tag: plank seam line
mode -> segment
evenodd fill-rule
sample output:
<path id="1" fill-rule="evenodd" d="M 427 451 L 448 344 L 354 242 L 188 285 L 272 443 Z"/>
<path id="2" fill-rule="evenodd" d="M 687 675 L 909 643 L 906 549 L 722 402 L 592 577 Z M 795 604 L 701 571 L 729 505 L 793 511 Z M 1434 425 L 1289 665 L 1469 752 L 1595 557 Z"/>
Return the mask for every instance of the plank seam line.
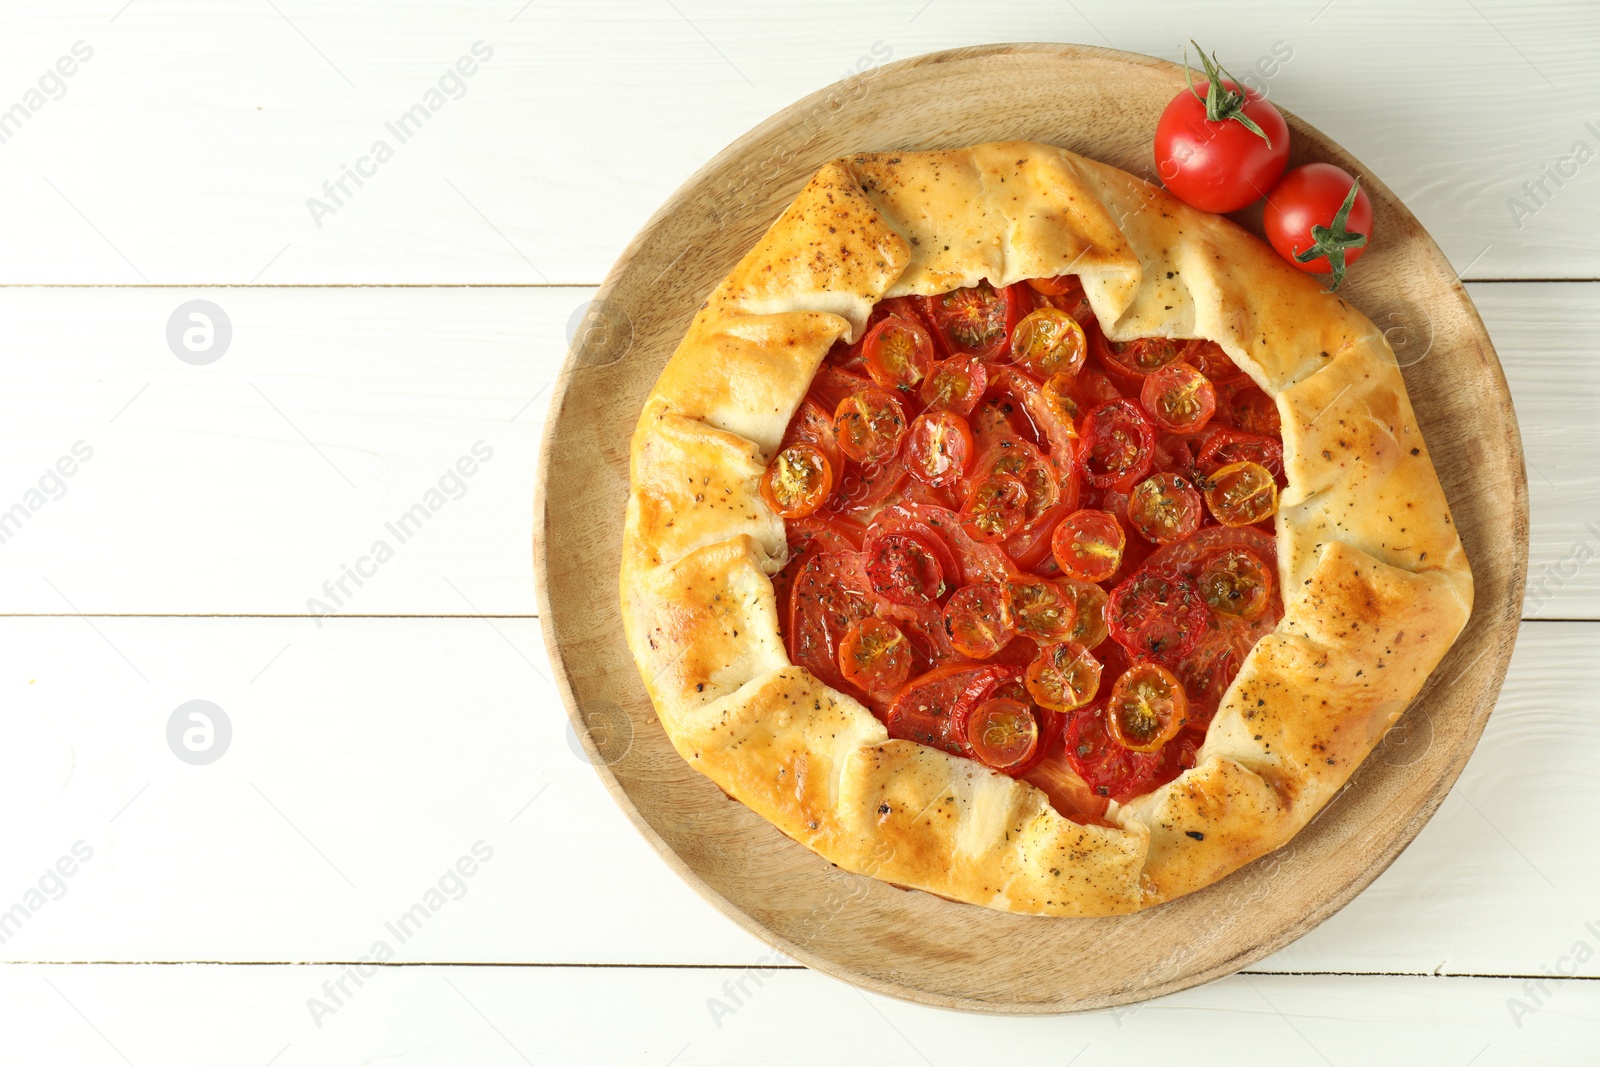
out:
<path id="1" fill-rule="evenodd" d="M 807 967 L 797 964 L 704 964 L 447 961 L 381 962 L 366 960 L 274 961 L 151 960 L 38 960 L 0 962 L 0 966 L 13 967 L 57 966 L 202 966 L 237 967 L 350 967 L 361 965 L 388 968 L 429 968 L 462 967 L 520 969 L 667 970 L 736 971 L 759 967 L 764 971 L 809 971 Z M 1310 970 L 1281 971 L 1242 970 L 1234 973 L 1251 977 L 1345 977 L 1362 978 L 1385 977 L 1505 980 L 1600 981 L 1600 975 L 1559 975 L 1540 973 L 1488 973 L 1466 972 Z"/>

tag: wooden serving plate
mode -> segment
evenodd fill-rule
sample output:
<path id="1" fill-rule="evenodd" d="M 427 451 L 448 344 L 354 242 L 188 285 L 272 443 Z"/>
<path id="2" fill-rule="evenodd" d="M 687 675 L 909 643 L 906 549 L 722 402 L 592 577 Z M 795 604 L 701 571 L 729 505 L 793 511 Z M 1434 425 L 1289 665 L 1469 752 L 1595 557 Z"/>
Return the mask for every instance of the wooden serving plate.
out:
<path id="1" fill-rule="evenodd" d="M 541 457 L 534 525 L 540 616 L 559 687 L 582 741 L 615 799 L 669 865 L 731 919 L 797 961 L 875 992 L 942 1007 L 997 1013 L 1061 1013 L 1145 1000 L 1232 973 L 1295 940 L 1346 904 L 1396 858 L 1436 810 L 1473 750 L 1497 696 L 1517 633 L 1527 560 L 1527 491 L 1519 432 L 1502 370 L 1473 305 L 1435 243 L 1389 189 L 1329 139 L 1285 111 L 1294 138 L 1291 165 L 1327 159 L 1362 177 L 1376 209 L 1375 240 L 1341 292 L 1389 333 L 1474 569 L 1477 605 L 1466 630 L 1419 697 L 1341 795 L 1289 844 L 1209 888 L 1130 917 L 1057 920 L 1004 914 L 842 872 L 727 797 L 679 758 L 658 723 L 622 636 L 617 586 L 631 434 L 644 399 L 701 302 L 825 161 L 850 152 L 950 148 L 1009 138 L 1050 142 L 1151 178 L 1151 136 L 1162 108 L 1185 83 L 1181 66 L 1092 46 L 992 45 L 930 54 L 868 71 L 800 101 L 740 138 L 687 182 L 644 227 L 609 275 L 556 384 Z M 1259 211 L 1240 220 L 1259 234 Z"/>

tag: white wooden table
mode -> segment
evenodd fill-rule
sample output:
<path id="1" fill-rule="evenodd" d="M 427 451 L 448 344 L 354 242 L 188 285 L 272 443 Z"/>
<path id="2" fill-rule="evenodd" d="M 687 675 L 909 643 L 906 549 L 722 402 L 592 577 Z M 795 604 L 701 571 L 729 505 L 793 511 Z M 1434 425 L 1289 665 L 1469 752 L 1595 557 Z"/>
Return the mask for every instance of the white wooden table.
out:
<path id="1" fill-rule="evenodd" d="M 1600 490 L 1592 473 L 1600 440 L 1600 116 L 1600 9 L 1481 0 L 1410 6 L 1361 0 L 1218 4 L 835 2 L 776 7 L 698 0 L 475 2 L 11 0 L 0 14 L 0 368 L 0 803 L 0 1064 L 954 1063 L 1124 1064 L 1180 1053 L 1188 1063 L 1600 1063 L 1600 871 L 1592 818 L 1600 799 Z M 591 290 L 644 218 L 716 150 L 773 111 L 867 63 L 966 44 L 1014 40 L 1082 41 L 1175 58 L 1191 34 L 1242 72 L 1281 41 L 1293 54 L 1266 81 L 1272 95 L 1347 146 L 1408 201 L 1462 273 L 1502 356 L 1524 427 L 1534 518 L 1528 618 L 1499 707 L 1460 783 L 1415 844 L 1352 905 L 1301 941 L 1235 977 L 1139 1007 L 1075 1018 L 1010 1020 L 952 1015 L 866 995 L 780 959 L 699 901 L 638 839 L 582 758 L 547 676 L 529 569 L 529 502 L 547 389 Z M 220 308 L 232 335 L 182 337 L 196 299 Z M 214 735 L 182 737 L 193 700 L 211 701 Z"/>

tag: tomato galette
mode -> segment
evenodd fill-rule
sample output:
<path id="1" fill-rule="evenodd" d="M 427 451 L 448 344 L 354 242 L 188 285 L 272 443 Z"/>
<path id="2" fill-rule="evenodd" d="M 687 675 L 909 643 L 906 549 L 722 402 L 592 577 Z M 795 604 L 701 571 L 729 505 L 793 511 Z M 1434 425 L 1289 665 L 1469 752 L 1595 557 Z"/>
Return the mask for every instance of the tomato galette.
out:
<path id="1" fill-rule="evenodd" d="M 828 164 L 705 303 L 647 401 L 636 431 L 620 585 L 627 636 L 663 726 L 685 759 L 778 828 L 843 868 L 999 910 L 1052 915 L 1125 914 L 1207 885 L 1288 840 L 1332 797 L 1400 714 L 1466 624 L 1472 576 L 1390 349 L 1372 323 L 1227 220 L 1194 209 L 1124 172 L 1047 145 L 1008 142 L 953 152 L 851 156 Z"/>

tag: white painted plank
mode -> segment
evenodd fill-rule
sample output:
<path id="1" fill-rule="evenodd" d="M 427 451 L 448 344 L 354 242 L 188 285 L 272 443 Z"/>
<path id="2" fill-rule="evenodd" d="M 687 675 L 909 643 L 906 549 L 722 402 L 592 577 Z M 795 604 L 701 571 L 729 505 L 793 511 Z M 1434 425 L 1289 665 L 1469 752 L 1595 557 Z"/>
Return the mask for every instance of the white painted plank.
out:
<path id="1" fill-rule="evenodd" d="M 80 840 L 94 853 L 29 913 L 6 930 L 0 960 L 356 960 L 480 839 L 495 854 L 459 886 L 447 878 L 451 901 L 400 949 L 401 961 L 748 964 L 766 952 L 681 884 L 637 836 L 576 750 L 549 683 L 534 620 L 340 619 L 197 619 L 52 618 L 0 620 L 9 743 L 0 750 L 0 804 L 12 814 L 0 863 L 1 914 Z M 1600 878 L 1600 855 L 1573 844 L 1573 822 L 1549 814 L 1593 811 L 1600 797 L 1591 757 L 1600 747 L 1600 723 L 1586 709 L 1600 682 L 1600 625 L 1528 622 L 1500 705 L 1458 788 L 1408 851 L 1342 914 L 1258 967 L 1264 970 L 1540 975 L 1584 938 L 1600 950 L 1600 916 L 1589 888 Z M 186 766 L 166 747 L 169 716 L 194 698 L 220 705 L 233 725 L 231 747 L 212 765 Z M 1583 961 L 1577 972 L 1600 977 L 1599 958 Z"/>
<path id="2" fill-rule="evenodd" d="M 1130 7 L 1107 0 L 1061 7 L 1020 0 L 808 4 L 804 18 L 720 0 L 594 4 L 489 0 L 449 5 L 377 2 L 194 5 L 167 0 L 108 2 L 27 0 L 9 5 L 0 61 L 10 73 L 0 109 L 19 101 L 78 40 L 94 52 L 1 146 L 0 193 L 13 206 L 0 263 L 0 282 L 598 282 L 637 228 L 684 180 L 729 142 L 780 109 L 867 63 L 959 46 L 1002 41 L 1077 41 L 1179 59 L 1185 36 L 1198 35 L 1241 75 L 1280 41 L 1293 55 L 1266 83 L 1273 97 L 1340 141 L 1405 199 L 1468 277 L 1600 276 L 1600 250 L 1589 239 L 1600 192 L 1591 164 L 1562 163 L 1579 140 L 1598 148 L 1600 72 L 1589 59 L 1600 17 L 1593 5 L 1435 2 L 1404 6 L 1366 0 L 1288 5 L 1243 1 L 1208 5 L 1202 22 L 1179 0 Z M 422 130 L 403 142 L 385 127 L 426 95 L 479 40 L 494 54 L 458 86 L 449 81 Z M 334 214 L 314 220 L 307 203 L 349 166 L 370 171 L 360 188 L 348 182 Z M 387 163 L 361 163 L 380 139 L 394 151 Z M 1533 213 L 1516 219 L 1508 202 L 1521 196 Z M 1545 165 L 1567 169 L 1559 188 L 1544 173 Z M 1521 184 L 1541 181 L 1546 193 L 1531 200 Z"/>
<path id="3" fill-rule="evenodd" d="M 868 995 L 810 971 L 731 972 L 727 971 L 432 967 L 376 970 L 359 987 L 348 977 L 336 1009 L 313 1020 L 308 1001 L 332 1003 L 321 987 L 346 975 L 336 967 L 55 967 L 0 969 L 0 1050 L 10 1064 L 272 1064 L 276 1067 L 380 1062 L 410 1067 L 535 1064 L 656 1065 L 871 1063 L 890 1067 L 992 1063 L 1003 1048 L 1005 1059 L 1089 1067 L 1163 1061 L 1181 1047 L 1183 1062 L 1199 1065 L 1409 1063 L 1588 1067 L 1600 1028 L 1600 982 L 1546 982 L 1542 1007 L 1513 1018 L 1508 1002 L 1529 1002 L 1521 979 L 1239 975 L 1140 1006 L 1055 1018 L 1010 1018 L 949 1013 Z"/>
<path id="4" fill-rule="evenodd" d="M 95 454 L 60 485 L 22 525 L 0 525 L 0 605 L 12 612 L 162 613 L 306 614 L 309 600 L 365 614 L 531 614 L 530 514 L 536 446 L 570 321 L 593 293 L 586 288 L 70 289 L 0 289 L 0 342 L 11 355 L 0 369 L 0 513 L 29 499 L 26 492 L 80 439 Z M 1589 458 L 1600 452 L 1599 284 L 1472 285 L 1511 382 L 1527 446 L 1533 522 L 1533 617 L 1600 618 L 1600 497 Z M 175 308 L 197 297 L 219 304 L 232 321 L 233 341 L 221 359 L 205 367 L 181 363 L 166 346 L 165 327 Z M 495 453 L 422 530 L 402 544 L 387 529 L 480 440 Z M 396 552 L 361 584 L 324 593 L 382 539 Z"/>

